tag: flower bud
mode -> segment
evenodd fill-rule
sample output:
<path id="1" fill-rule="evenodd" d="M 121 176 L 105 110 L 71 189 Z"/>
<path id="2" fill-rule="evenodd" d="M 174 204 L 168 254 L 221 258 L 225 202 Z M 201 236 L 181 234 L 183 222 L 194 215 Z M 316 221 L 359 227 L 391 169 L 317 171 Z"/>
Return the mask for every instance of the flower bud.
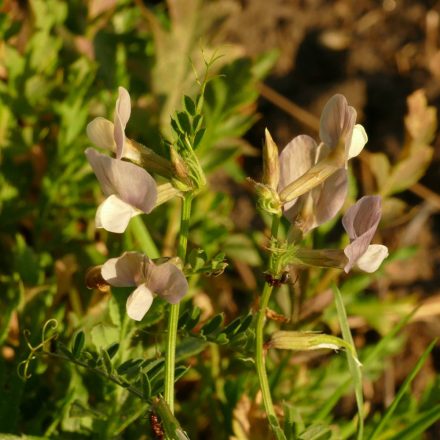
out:
<path id="1" fill-rule="evenodd" d="M 332 335 L 322 334 L 314 332 L 276 331 L 272 336 L 269 342 L 266 344 L 266 348 L 271 348 L 284 349 L 298 351 L 306 351 L 324 349 L 329 349 L 333 350 L 346 349 L 351 355 L 356 363 L 360 366 L 361 364 L 356 356 L 356 353 L 352 345 L 342 339 Z"/>
<path id="2" fill-rule="evenodd" d="M 263 146 L 263 174 L 262 183 L 266 185 L 272 189 L 276 191 L 279 183 L 280 175 L 279 155 L 278 148 L 271 136 L 267 128 L 265 130 L 265 142 Z"/>
<path id="3" fill-rule="evenodd" d="M 282 207 L 277 191 L 273 189 L 267 185 L 260 183 L 256 182 L 248 177 L 248 181 L 254 186 L 257 196 L 257 203 L 260 209 L 266 212 L 271 214 L 282 215 Z"/>

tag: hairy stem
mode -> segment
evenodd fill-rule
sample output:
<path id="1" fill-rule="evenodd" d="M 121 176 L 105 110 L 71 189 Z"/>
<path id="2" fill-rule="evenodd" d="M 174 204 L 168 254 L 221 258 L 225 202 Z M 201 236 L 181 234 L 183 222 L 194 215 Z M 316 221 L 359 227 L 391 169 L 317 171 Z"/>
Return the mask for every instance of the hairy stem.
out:
<path id="1" fill-rule="evenodd" d="M 263 399 L 265 410 L 268 417 L 271 428 L 277 440 L 283 440 L 285 437 L 278 422 L 272 400 L 269 383 L 266 370 L 264 348 L 264 327 L 266 311 L 273 288 L 266 280 L 260 300 L 259 309 L 257 314 L 256 329 L 256 336 L 255 357 L 256 367 Z M 272 221 L 271 238 L 277 238 L 280 219 L 278 216 L 274 215 Z M 269 267 L 272 268 L 272 253 L 269 262 Z"/>
<path id="2" fill-rule="evenodd" d="M 175 366 L 175 353 L 180 303 L 170 305 L 165 361 L 165 383 L 164 398 L 171 411 L 174 412 L 174 388 Z M 184 196 L 182 203 L 180 229 L 177 253 L 177 255 L 184 265 L 185 264 L 189 227 L 190 214 L 191 214 L 192 195 L 190 194 Z"/>

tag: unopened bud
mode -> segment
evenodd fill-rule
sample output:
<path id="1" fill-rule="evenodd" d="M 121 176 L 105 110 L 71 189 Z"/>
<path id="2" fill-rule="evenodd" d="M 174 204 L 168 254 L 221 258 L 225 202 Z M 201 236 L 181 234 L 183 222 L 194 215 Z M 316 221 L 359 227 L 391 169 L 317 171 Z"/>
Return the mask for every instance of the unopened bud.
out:
<path id="1" fill-rule="evenodd" d="M 279 151 L 277 146 L 273 140 L 268 129 L 266 127 L 265 132 L 265 141 L 263 147 L 263 174 L 262 183 L 268 186 L 276 191 L 277 189 L 280 177 L 279 155 Z"/>
<path id="2" fill-rule="evenodd" d="M 281 216 L 282 212 L 282 207 L 277 191 L 266 185 L 261 183 L 256 182 L 248 177 L 248 181 L 254 186 L 257 196 L 257 202 L 260 209 L 271 214 L 275 214 Z"/>
<path id="3" fill-rule="evenodd" d="M 360 366 L 361 364 L 357 358 L 355 350 L 353 346 L 344 340 L 335 336 L 331 335 L 322 334 L 314 332 L 276 331 L 266 345 L 266 348 L 271 348 L 284 349 L 298 351 L 306 351 L 324 349 L 338 350 L 345 349 L 350 353 L 356 363 Z"/>

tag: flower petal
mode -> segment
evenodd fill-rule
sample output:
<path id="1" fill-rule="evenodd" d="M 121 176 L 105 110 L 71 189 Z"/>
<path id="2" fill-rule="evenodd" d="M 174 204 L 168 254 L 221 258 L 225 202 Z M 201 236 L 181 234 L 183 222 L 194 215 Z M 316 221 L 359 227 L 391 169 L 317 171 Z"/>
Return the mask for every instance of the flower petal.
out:
<path id="1" fill-rule="evenodd" d="M 142 213 L 142 211 L 138 210 L 129 204 L 128 204 L 115 195 L 111 195 L 104 200 L 98 207 L 95 218 L 95 226 L 98 228 L 103 228 L 109 232 L 118 233 L 123 233 L 126 229 L 131 218 Z"/>
<path id="2" fill-rule="evenodd" d="M 351 243 L 345 247 L 344 252 L 348 259 L 348 262 L 344 268 L 347 273 L 354 266 L 359 259 L 366 251 L 374 235 L 381 217 L 381 196 L 364 196 L 354 205 L 347 211 L 342 220 L 343 225 L 349 236 Z"/>
<path id="3" fill-rule="evenodd" d="M 134 286 L 143 283 L 144 271 L 145 265 L 151 261 L 145 255 L 137 252 L 126 252 L 119 257 L 110 259 L 101 267 L 101 274 L 105 281 L 106 281 L 113 286 L 119 287 Z"/>
<path id="4" fill-rule="evenodd" d="M 314 165 L 317 149 L 318 148 L 316 142 L 309 136 L 305 135 L 301 135 L 296 137 L 291 141 L 287 145 L 280 154 L 279 158 L 280 172 L 280 176 L 278 188 L 278 192 L 280 192 L 288 185 L 303 175 Z M 284 213 L 287 218 L 292 219 L 296 216 L 299 207 L 295 206 L 299 198 L 296 198 L 284 205 Z"/>
<path id="5" fill-rule="evenodd" d="M 350 141 L 357 114 L 354 108 L 348 105 L 346 98 L 340 94 L 336 94 L 327 102 L 321 114 L 320 123 L 320 138 L 326 145 L 332 148 L 336 147 L 342 140 L 345 144 L 347 150 Z"/>
<path id="6" fill-rule="evenodd" d="M 114 127 L 113 123 L 106 119 L 101 117 L 97 117 L 87 125 L 87 136 L 94 144 L 100 148 L 109 150 L 114 152 L 116 147 L 113 135 Z"/>
<path id="7" fill-rule="evenodd" d="M 352 137 L 351 142 L 348 149 L 348 155 L 347 159 L 350 159 L 354 157 L 358 156 L 363 149 L 368 140 L 368 137 L 365 130 L 363 126 L 359 124 L 356 124 L 353 129 Z"/>
<path id="8" fill-rule="evenodd" d="M 179 302 L 188 291 L 188 283 L 182 271 L 172 263 L 168 262 L 158 265 L 157 265 L 152 262 L 148 267 L 146 271 L 146 284 L 151 290 L 153 292 L 171 304 L 175 304 Z"/>
<path id="9" fill-rule="evenodd" d="M 348 187 L 348 182 L 347 171 L 344 169 L 340 169 L 331 176 L 319 187 L 312 191 L 312 196 L 314 199 L 315 210 L 314 208 L 315 218 L 315 224 L 311 227 L 316 227 L 332 219 L 339 211 L 342 207 L 346 198 Z"/>
<path id="10" fill-rule="evenodd" d="M 369 231 L 373 235 L 380 220 L 381 214 L 381 196 L 365 196 L 360 199 L 351 207 L 347 211 L 343 217 L 342 222 L 345 229 L 349 236 L 350 240 L 353 240 Z"/>
<path id="11" fill-rule="evenodd" d="M 385 246 L 376 244 L 368 246 L 367 251 L 357 260 L 356 265 L 359 269 L 365 272 L 371 273 L 376 271 L 379 267 L 383 261 L 388 255 L 388 248 Z"/>
<path id="12" fill-rule="evenodd" d="M 123 152 L 125 140 L 125 128 L 128 121 L 130 117 L 131 111 L 131 107 L 130 96 L 127 90 L 120 86 L 118 90 L 119 94 L 116 104 L 114 120 L 114 138 L 116 145 L 116 158 L 119 159 L 123 156 Z"/>
<path id="13" fill-rule="evenodd" d="M 88 148 L 85 153 L 94 171 L 103 191 L 106 196 L 113 194 L 117 195 L 121 200 L 148 214 L 155 206 L 157 195 L 156 183 L 149 173 L 142 168 L 129 162 L 111 158 L 92 149 Z"/>
<path id="14" fill-rule="evenodd" d="M 153 293 L 142 283 L 128 298 L 126 304 L 126 309 L 128 316 L 132 319 L 137 321 L 141 321 L 151 306 L 152 302 L 154 298 Z"/>

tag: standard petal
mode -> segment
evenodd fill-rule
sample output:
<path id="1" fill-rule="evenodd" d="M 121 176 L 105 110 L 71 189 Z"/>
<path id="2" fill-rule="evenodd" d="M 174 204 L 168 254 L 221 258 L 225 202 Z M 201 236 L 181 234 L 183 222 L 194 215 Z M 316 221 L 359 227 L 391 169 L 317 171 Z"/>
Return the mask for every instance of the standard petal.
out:
<path id="1" fill-rule="evenodd" d="M 109 150 L 114 152 L 116 147 L 113 136 L 114 126 L 112 122 L 106 119 L 101 117 L 97 117 L 87 125 L 87 136 L 94 144 L 100 148 Z"/>
<path id="2" fill-rule="evenodd" d="M 126 310 L 129 317 L 134 320 L 139 321 L 143 318 L 148 311 L 151 306 L 152 302 L 154 298 L 153 293 L 142 283 L 128 298 L 126 304 Z"/>
<path id="3" fill-rule="evenodd" d="M 101 267 L 101 274 L 105 281 L 106 281 L 113 286 L 122 287 L 140 285 L 143 281 L 144 268 L 151 261 L 145 255 L 137 252 L 126 252 L 119 257 L 110 259 Z"/>
<path id="4" fill-rule="evenodd" d="M 365 196 L 360 199 L 351 207 L 347 211 L 343 217 L 342 223 L 351 240 L 353 240 L 369 231 L 371 235 L 371 239 L 375 231 L 380 220 L 381 214 L 381 196 Z"/>
<path id="5" fill-rule="evenodd" d="M 314 165 L 317 149 L 317 143 L 309 136 L 305 135 L 301 135 L 296 137 L 284 148 L 279 157 L 280 175 L 278 190 L 279 193 L 288 185 L 303 175 Z M 292 219 L 296 216 L 298 210 L 295 206 L 298 200 L 297 198 L 284 205 L 284 212 L 287 218 Z"/>
<path id="6" fill-rule="evenodd" d="M 118 87 L 119 95 L 116 104 L 114 120 L 114 138 L 116 145 L 116 158 L 119 159 L 122 157 L 124 148 L 125 138 L 125 128 L 128 121 L 130 117 L 131 111 L 131 106 L 130 97 L 128 91 L 122 87 Z"/>
<path id="7" fill-rule="evenodd" d="M 348 262 L 344 269 L 347 273 L 355 265 L 358 260 L 366 251 L 374 235 L 381 217 L 381 196 L 364 196 L 354 205 L 347 211 L 342 220 L 343 225 L 349 236 L 351 243 L 343 250 L 348 259 Z"/>
<path id="8" fill-rule="evenodd" d="M 368 246 L 367 251 L 357 260 L 356 265 L 359 269 L 365 272 L 371 273 L 376 271 L 379 267 L 383 261 L 388 255 L 388 248 L 385 246 L 376 244 Z"/>
<path id="9" fill-rule="evenodd" d="M 304 135 L 299 135 L 289 142 L 279 155 L 280 169 L 280 179 L 278 189 L 280 191 L 286 186 L 304 174 L 314 165 L 317 148 L 317 144 L 310 136 Z"/>
<path id="10" fill-rule="evenodd" d="M 95 218 L 95 226 L 98 228 L 103 228 L 109 232 L 118 233 L 123 233 L 126 229 L 131 218 L 142 213 L 142 211 L 138 210 L 129 204 L 128 204 L 115 195 L 111 195 L 105 199 L 105 201 L 100 204 L 97 210 Z"/>
<path id="11" fill-rule="evenodd" d="M 100 153 L 93 149 L 88 148 L 85 153 L 94 171 L 103 191 L 106 196 L 113 194 L 117 195 L 121 200 L 148 214 L 155 206 L 157 195 L 157 188 L 154 180 L 149 173 L 142 168 L 132 163 L 112 158 Z"/>
<path id="12" fill-rule="evenodd" d="M 348 105 L 346 98 L 340 94 L 336 94 L 327 102 L 321 114 L 320 123 L 320 138 L 326 145 L 332 148 L 336 147 L 342 139 L 345 142 L 350 141 L 353 128 L 356 118 L 356 112 L 354 108 Z"/>
<path id="13" fill-rule="evenodd" d="M 116 112 L 120 120 L 125 129 L 125 127 L 130 117 L 131 113 L 131 102 L 129 92 L 123 87 L 119 87 L 118 90 L 119 95 L 116 104 Z"/>
<path id="14" fill-rule="evenodd" d="M 365 130 L 363 126 L 359 124 L 356 124 L 353 129 L 352 137 L 351 142 L 348 149 L 348 155 L 347 159 L 350 159 L 354 157 L 358 156 L 363 149 L 368 140 L 368 137 Z"/>
<path id="15" fill-rule="evenodd" d="M 311 227 L 316 227 L 332 219 L 339 211 L 343 205 L 346 198 L 348 187 L 348 182 L 347 171 L 344 169 L 340 169 L 327 179 L 321 186 L 312 192 L 312 196 L 314 199 L 315 224 Z"/>
<path id="16" fill-rule="evenodd" d="M 188 291 L 188 283 L 182 271 L 172 263 L 168 262 L 158 265 L 151 263 L 146 271 L 145 283 L 151 290 L 153 292 L 171 304 L 175 304 L 179 302 Z"/>

